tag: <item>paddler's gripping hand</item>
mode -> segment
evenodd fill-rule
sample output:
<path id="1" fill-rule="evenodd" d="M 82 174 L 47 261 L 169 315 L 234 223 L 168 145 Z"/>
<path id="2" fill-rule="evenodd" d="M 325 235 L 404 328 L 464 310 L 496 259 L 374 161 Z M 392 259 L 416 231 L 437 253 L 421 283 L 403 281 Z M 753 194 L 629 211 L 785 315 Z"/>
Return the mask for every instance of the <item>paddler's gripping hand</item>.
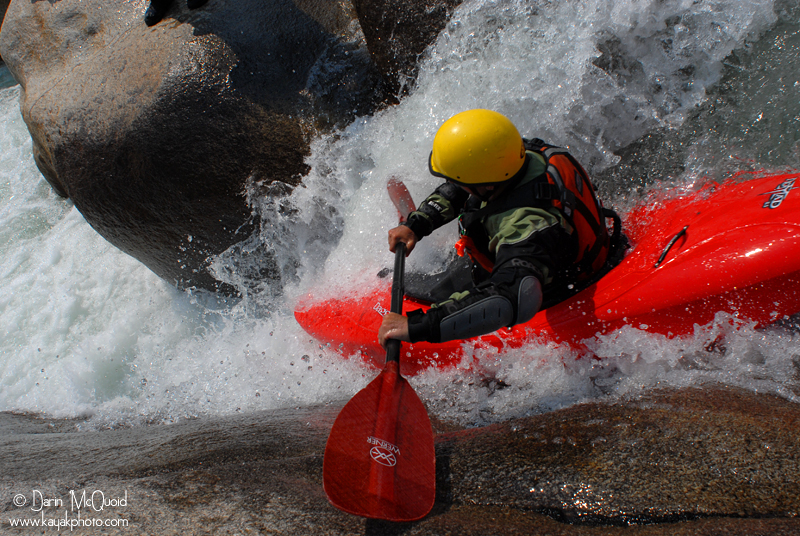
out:
<path id="1" fill-rule="evenodd" d="M 404 225 L 400 225 L 390 230 L 388 234 L 389 248 L 392 253 L 394 254 L 397 244 L 403 242 L 406 246 L 406 256 L 408 256 L 414 248 L 417 241 L 417 236 L 410 228 Z"/>
<path id="2" fill-rule="evenodd" d="M 399 340 L 409 342 L 408 317 L 390 312 L 383 317 L 382 323 L 379 329 L 378 338 L 382 347 L 386 348 L 386 344 L 389 339 Z"/>

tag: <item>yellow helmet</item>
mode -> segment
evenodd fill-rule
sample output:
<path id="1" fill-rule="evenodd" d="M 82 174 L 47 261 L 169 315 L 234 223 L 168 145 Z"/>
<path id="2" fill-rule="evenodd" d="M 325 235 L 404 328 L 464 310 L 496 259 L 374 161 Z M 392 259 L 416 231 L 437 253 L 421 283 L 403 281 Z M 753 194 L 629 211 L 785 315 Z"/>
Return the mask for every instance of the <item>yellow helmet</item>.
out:
<path id="1" fill-rule="evenodd" d="M 522 168 L 525 161 L 525 150 L 521 136 L 516 128 L 508 118 L 498 112 L 482 109 L 474 109 L 454 115 L 440 127 L 435 136 L 429 162 L 429 167 L 432 174 L 465 186 L 474 186 L 498 183 L 511 179 Z"/>

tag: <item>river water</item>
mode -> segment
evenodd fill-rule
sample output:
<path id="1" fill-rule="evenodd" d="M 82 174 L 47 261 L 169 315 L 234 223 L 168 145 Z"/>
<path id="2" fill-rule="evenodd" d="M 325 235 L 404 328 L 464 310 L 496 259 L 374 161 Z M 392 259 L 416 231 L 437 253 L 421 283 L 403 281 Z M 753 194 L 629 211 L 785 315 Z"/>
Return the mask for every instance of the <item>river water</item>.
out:
<path id="1" fill-rule="evenodd" d="M 384 237 L 397 216 L 384 190 L 387 176 L 401 175 L 418 201 L 438 184 L 427 172 L 426 160 L 436 128 L 454 113 L 476 107 L 493 108 L 511 117 L 524 135 L 540 137 L 570 148 L 594 175 L 606 203 L 623 212 L 649 192 L 670 186 L 692 187 L 741 169 L 800 169 L 800 8 L 797 1 L 743 0 L 600 0 L 547 2 L 467 0 L 422 60 L 418 84 L 400 104 L 314 140 L 306 186 L 268 200 L 253 197 L 252 208 L 264 221 L 263 232 L 215 259 L 216 272 L 243 292 L 242 300 L 222 300 L 195 292 L 179 292 L 98 236 L 69 201 L 57 198 L 38 171 L 31 156 L 31 141 L 19 111 L 19 88 L 0 66 L 0 410 L 60 417 L 82 417 L 81 429 L 133 426 L 346 400 L 376 374 L 310 339 L 295 323 L 292 312 L 297 301 L 313 287 L 335 296 L 372 282 L 376 273 L 393 262 Z M 410 381 L 435 416 L 472 426 L 565 407 L 580 401 L 634 396 L 660 387 L 720 384 L 775 394 L 800 403 L 800 337 L 787 329 L 756 330 L 745 324 L 733 327 L 699 326 L 694 337 L 673 341 L 628 327 L 590 343 L 599 360 L 582 359 L 569 349 L 532 343 L 486 362 L 480 370 L 428 371 Z M 409 259 L 408 271 L 439 268 L 456 232 L 449 227 L 426 239 Z M 284 284 L 279 288 L 259 280 L 249 254 L 263 243 L 278 253 Z M 708 345 L 724 330 L 725 348 Z"/>

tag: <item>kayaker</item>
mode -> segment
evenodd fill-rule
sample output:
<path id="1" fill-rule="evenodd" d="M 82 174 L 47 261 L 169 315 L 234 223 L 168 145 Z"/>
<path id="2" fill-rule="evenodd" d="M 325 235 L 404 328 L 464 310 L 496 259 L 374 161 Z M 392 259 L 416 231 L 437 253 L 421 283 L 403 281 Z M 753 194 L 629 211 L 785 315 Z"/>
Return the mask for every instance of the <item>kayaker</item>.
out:
<path id="1" fill-rule="evenodd" d="M 417 242 L 438 228 L 458 217 L 461 238 L 456 247 L 466 250 L 472 261 L 474 286 L 452 295 L 448 300 L 435 304 L 427 313 L 412 311 L 405 316 L 387 312 L 379 330 L 379 341 L 383 347 L 388 340 L 441 342 L 478 336 L 530 320 L 539 310 L 550 287 L 563 288 L 572 283 L 589 278 L 605 264 L 610 242 L 604 219 L 612 215 L 602 207 L 584 170 L 565 150 L 549 146 L 540 140 L 524 140 L 512 122 L 496 111 L 476 109 L 457 114 L 444 123 L 436 133 L 429 159 L 429 172 L 446 180 L 410 214 L 405 222 L 388 232 L 389 248 L 393 253 L 399 242 L 405 243 L 407 255 L 412 252 Z"/>

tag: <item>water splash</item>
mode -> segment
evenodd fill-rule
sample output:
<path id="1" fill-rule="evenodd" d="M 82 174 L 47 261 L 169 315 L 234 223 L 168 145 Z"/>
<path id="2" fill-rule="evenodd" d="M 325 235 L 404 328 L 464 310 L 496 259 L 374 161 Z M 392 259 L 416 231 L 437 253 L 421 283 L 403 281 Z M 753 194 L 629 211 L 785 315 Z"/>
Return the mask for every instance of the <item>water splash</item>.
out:
<path id="1" fill-rule="evenodd" d="M 725 87 L 759 87 L 760 100 L 795 118 L 797 99 L 777 98 L 795 76 L 770 59 L 782 34 L 789 66 L 799 57 L 792 42 L 799 30 L 791 11 L 767 1 L 705 1 L 537 2 L 476 0 L 465 2 L 423 59 L 417 86 L 402 103 L 314 141 L 305 186 L 264 196 L 254 184 L 251 205 L 263 224 L 259 235 L 219 256 L 214 265 L 219 276 L 241 289 L 245 298 L 236 302 L 176 291 L 94 233 L 70 203 L 55 196 L 32 162 L 29 136 L 18 111 L 18 88 L 0 89 L 0 248 L 3 258 L 0 292 L 0 409 L 66 416 L 91 415 L 85 427 L 120 426 L 346 400 L 375 375 L 356 360 L 343 361 L 334 350 L 312 340 L 295 324 L 291 310 L 308 288 L 323 288 L 333 296 L 372 283 L 378 270 L 391 264 L 385 234 L 397 217 L 384 189 L 388 175 L 401 175 L 418 201 L 436 186 L 425 165 L 437 127 L 453 113 L 477 106 L 497 109 L 515 120 L 521 131 L 567 146 L 598 176 L 609 203 L 623 209 L 637 196 L 645 172 L 619 173 L 645 160 L 625 149 L 645 146 L 649 138 L 669 141 L 648 147 L 653 161 L 680 161 L 663 178 L 691 185 L 702 171 L 719 167 L 720 149 L 708 140 L 708 125 L 736 132 L 739 124 L 753 123 L 750 107 L 730 100 L 724 114 L 702 113 Z M 782 330 L 759 332 L 746 325 L 731 328 L 723 319 L 686 340 L 669 340 L 628 327 L 592 342 L 596 360 L 566 348 L 536 343 L 499 355 L 480 355 L 481 368 L 426 372 L 411 382 L 436 415 L 467 424 L 481 424 L 563 407 L 580 401 L 625 396 L 660 387 L 722 383 L 796 399 L 800 350 L 796 335 Z M 768 153 L 771 162 L 787 162 L 794 146 L 791 140 L 771 152 L 769 138 L 789 139 L 794 122 L 760 122 L 771 135 L 746 137 L 752 159 Z M 408 270 L 436 270 L 456 231 L 446 227 L 424 241 L 409 259 Z M 283 281 L 279 288 L 261 278 L 263 251 L 269 251 Z M 748 69 L 732 70 L 732 53 L 747 55 Z M 781 74 L 760 78 L 761 64 Z"/>

